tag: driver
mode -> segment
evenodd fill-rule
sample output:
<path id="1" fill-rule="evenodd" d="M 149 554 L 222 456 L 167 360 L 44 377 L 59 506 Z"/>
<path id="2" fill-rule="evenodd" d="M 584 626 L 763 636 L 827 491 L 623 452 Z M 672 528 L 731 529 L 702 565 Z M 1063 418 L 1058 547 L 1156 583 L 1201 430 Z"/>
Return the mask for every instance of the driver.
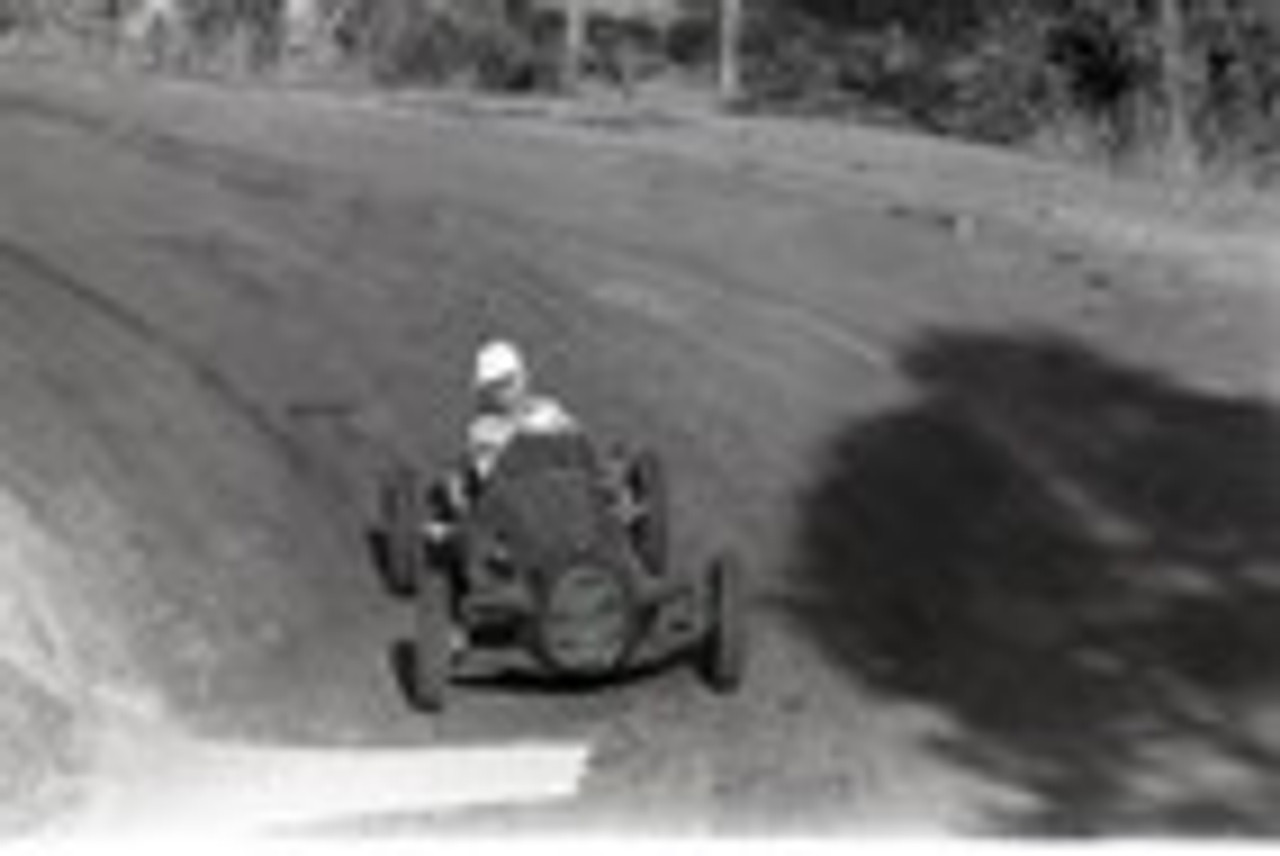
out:
<path id="1" fill-rule="evenodd" d="M 428 542 L 438 564 L 461 576 L 466 565 L 458 535 L 458 525 L 494 470 L 503 452 L 522 436 L 558 435 L 580 431 L 578 424 L 555 399 L 534 393 L 526 360 L 516 345 L 503 339 L 485 343 L 477 353 L 474 369 L 473 386 L 476 398 L 476 409 L 466 435 L 467 455 L 466 463 L 431 496 L 432 509 L 425 527 Z M 455 624 L 451 630 L 449 643 L 451 652 L 456 656 L 466 648 L 465 632 Z"/>
<path id="2" fill-rule="evenodd" d="M 556 399 L 534 393 L 527 363 L 518 346 L 506 340 L 493 340 L 482 346 L 475 359 L 473 385 L 476 401 L 476 410 L 466 432 L 466 464 L 444 483 L 442 495 L 437 495 L 428 533 L 434 543 L 443 545 L 450 541 L 454 528 L 493 472 L 503 452 L 520 436 L 555 435 L 578 432 L 579 426 Z"/>
<path id="3" fill-rule="evenodd" d="M 578 430 L 576 422 L 555 399 L 534 393 L 527 364 L 518 347 L 509 341 L 497 340 L 486 343 L 478 352 L 475 364 L 474 385 L 477 401 L 476 413 L 469 427 L 467 438 L 469 462 L 474 474 L 482 481 L 491 474 L 503 451 L 519 436 L 572 433 Z"/>

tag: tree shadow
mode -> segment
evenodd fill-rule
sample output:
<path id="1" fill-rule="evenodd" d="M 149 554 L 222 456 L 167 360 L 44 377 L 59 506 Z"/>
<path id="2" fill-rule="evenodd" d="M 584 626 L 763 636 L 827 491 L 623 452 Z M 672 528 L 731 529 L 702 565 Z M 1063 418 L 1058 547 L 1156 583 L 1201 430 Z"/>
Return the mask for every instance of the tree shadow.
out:
<path id="1" fill-rule="evenodd" d="M 958 731 L 934 746 L 948 757 L 1018 786 L 1035 797 L 1036 810 L 992 820 L 996 829 L 1030 834 L 1280 833 L 1280 822 L 1268 808 L 1280 791 L 1280 667 L 1271 653 L 1280 646 L 1280 416 L 1267 404 L 1188 390 L 1155 373 L 1120 365 L 1072 340 L 1030 329 L 1003 335 L 934 331 L 905 350 L 899 363 L 921 392 L 913 405 L 840 430 L 827 447 L 801 502 L 793 559 L 810 596 L 791 605 L 794 618 L 834 661 L 873 685 L 934 703 L 951 713 Z"/>

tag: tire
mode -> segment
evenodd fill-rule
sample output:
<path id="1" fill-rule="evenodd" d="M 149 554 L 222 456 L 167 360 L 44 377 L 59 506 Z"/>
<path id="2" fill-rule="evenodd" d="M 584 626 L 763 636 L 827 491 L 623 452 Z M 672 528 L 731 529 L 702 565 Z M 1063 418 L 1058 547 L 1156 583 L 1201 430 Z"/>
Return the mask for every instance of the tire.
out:
<path id="1" fill-rule="evenodd" d="M 432 569 L 424 568 L 415 587 L 415 632 L 412 645 L 408 649 L 411 653 L 403 667 L 403 683 L 409 702 L 415 709 L 427 713 L 438 713 L 444 709 L 451 673 L 449 589 L 448 582 L 444 575 Z"/>
<path id="2" fill-rule="evenodd" d="M 655 576 L 665 576 L 669 566 L 668 494 L 665 470 L 659 457 L 650 450 L 637 455 L 629 470 L 628 487 L 643 509 L 641 517 L 633 524 L 632 535 L 636 552 L 649 572 Z"/>
<path id="3" fill-rule="evenodd" d="M 732 693 L 740 687 L 744 677 L 746 662 L 746 647 L 744 613 L 743 576 L 740 565 L 728 554 L 715 559 L 709 569 L 706 586 L 707 631 L 699 651 L 697 665 L 702 678 L 713 691 L 723 694 Z"/>
<path id="4" fill-rule="evenodd" d="M 383 483 L 380 493 L 380 514 L 383 526 L 382 535 L 382 576 L 387 588 L 395 597 L 406 599 L 414 596 L 419 567 L 423 564 L 423 546 L 420 529 L 425 510 L 417 475 L 411 468 L 401 467 L 392 471 Z"/>

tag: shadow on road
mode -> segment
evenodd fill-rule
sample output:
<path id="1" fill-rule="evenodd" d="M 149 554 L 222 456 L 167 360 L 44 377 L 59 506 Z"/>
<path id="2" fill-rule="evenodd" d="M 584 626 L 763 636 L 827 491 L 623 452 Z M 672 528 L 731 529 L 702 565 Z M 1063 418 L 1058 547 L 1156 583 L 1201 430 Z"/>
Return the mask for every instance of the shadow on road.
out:
<path id="1" fill-rule="evenodd" d="M 906 350 L 899 363 L 921 392 L 913 406 L 847 427 L 832 440 L 801 503 L 794 558 L 810 594 L 793 608 L 800 624 L 833 659 L 861 681 L 937 705 L 950 713 L 958 728 L 934 747 L 949 758 L 1017 786 L 1037 798 L 1034 812 L 992 820 L 996 829 L 1029 834 L 1274 834 L 1280 820 L 1270 808 L 1280 796 L 1280 610 L 1280 416 L 1267 404 L 1190 391 L 1157 374 L 1120 365 L 1074 341 L 1033 331 L 999 335 L 934 332 Z"/>

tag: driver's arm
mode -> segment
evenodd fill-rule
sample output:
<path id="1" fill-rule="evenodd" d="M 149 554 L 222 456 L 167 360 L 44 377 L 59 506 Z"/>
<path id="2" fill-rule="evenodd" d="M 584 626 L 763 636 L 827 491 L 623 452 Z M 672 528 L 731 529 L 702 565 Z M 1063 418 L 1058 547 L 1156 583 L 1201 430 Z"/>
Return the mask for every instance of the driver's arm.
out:
<path id="1" fill-rule="evenodd" d="M 491 416 L 481 416 L 472 422 L 468 431 L 467 444 L 468 458 L 473 472 L 481 479 L 487 478 L 496 464 L 498 458 L 509 443 L 515 432 L 514 427 L 505 421 Z"/>

